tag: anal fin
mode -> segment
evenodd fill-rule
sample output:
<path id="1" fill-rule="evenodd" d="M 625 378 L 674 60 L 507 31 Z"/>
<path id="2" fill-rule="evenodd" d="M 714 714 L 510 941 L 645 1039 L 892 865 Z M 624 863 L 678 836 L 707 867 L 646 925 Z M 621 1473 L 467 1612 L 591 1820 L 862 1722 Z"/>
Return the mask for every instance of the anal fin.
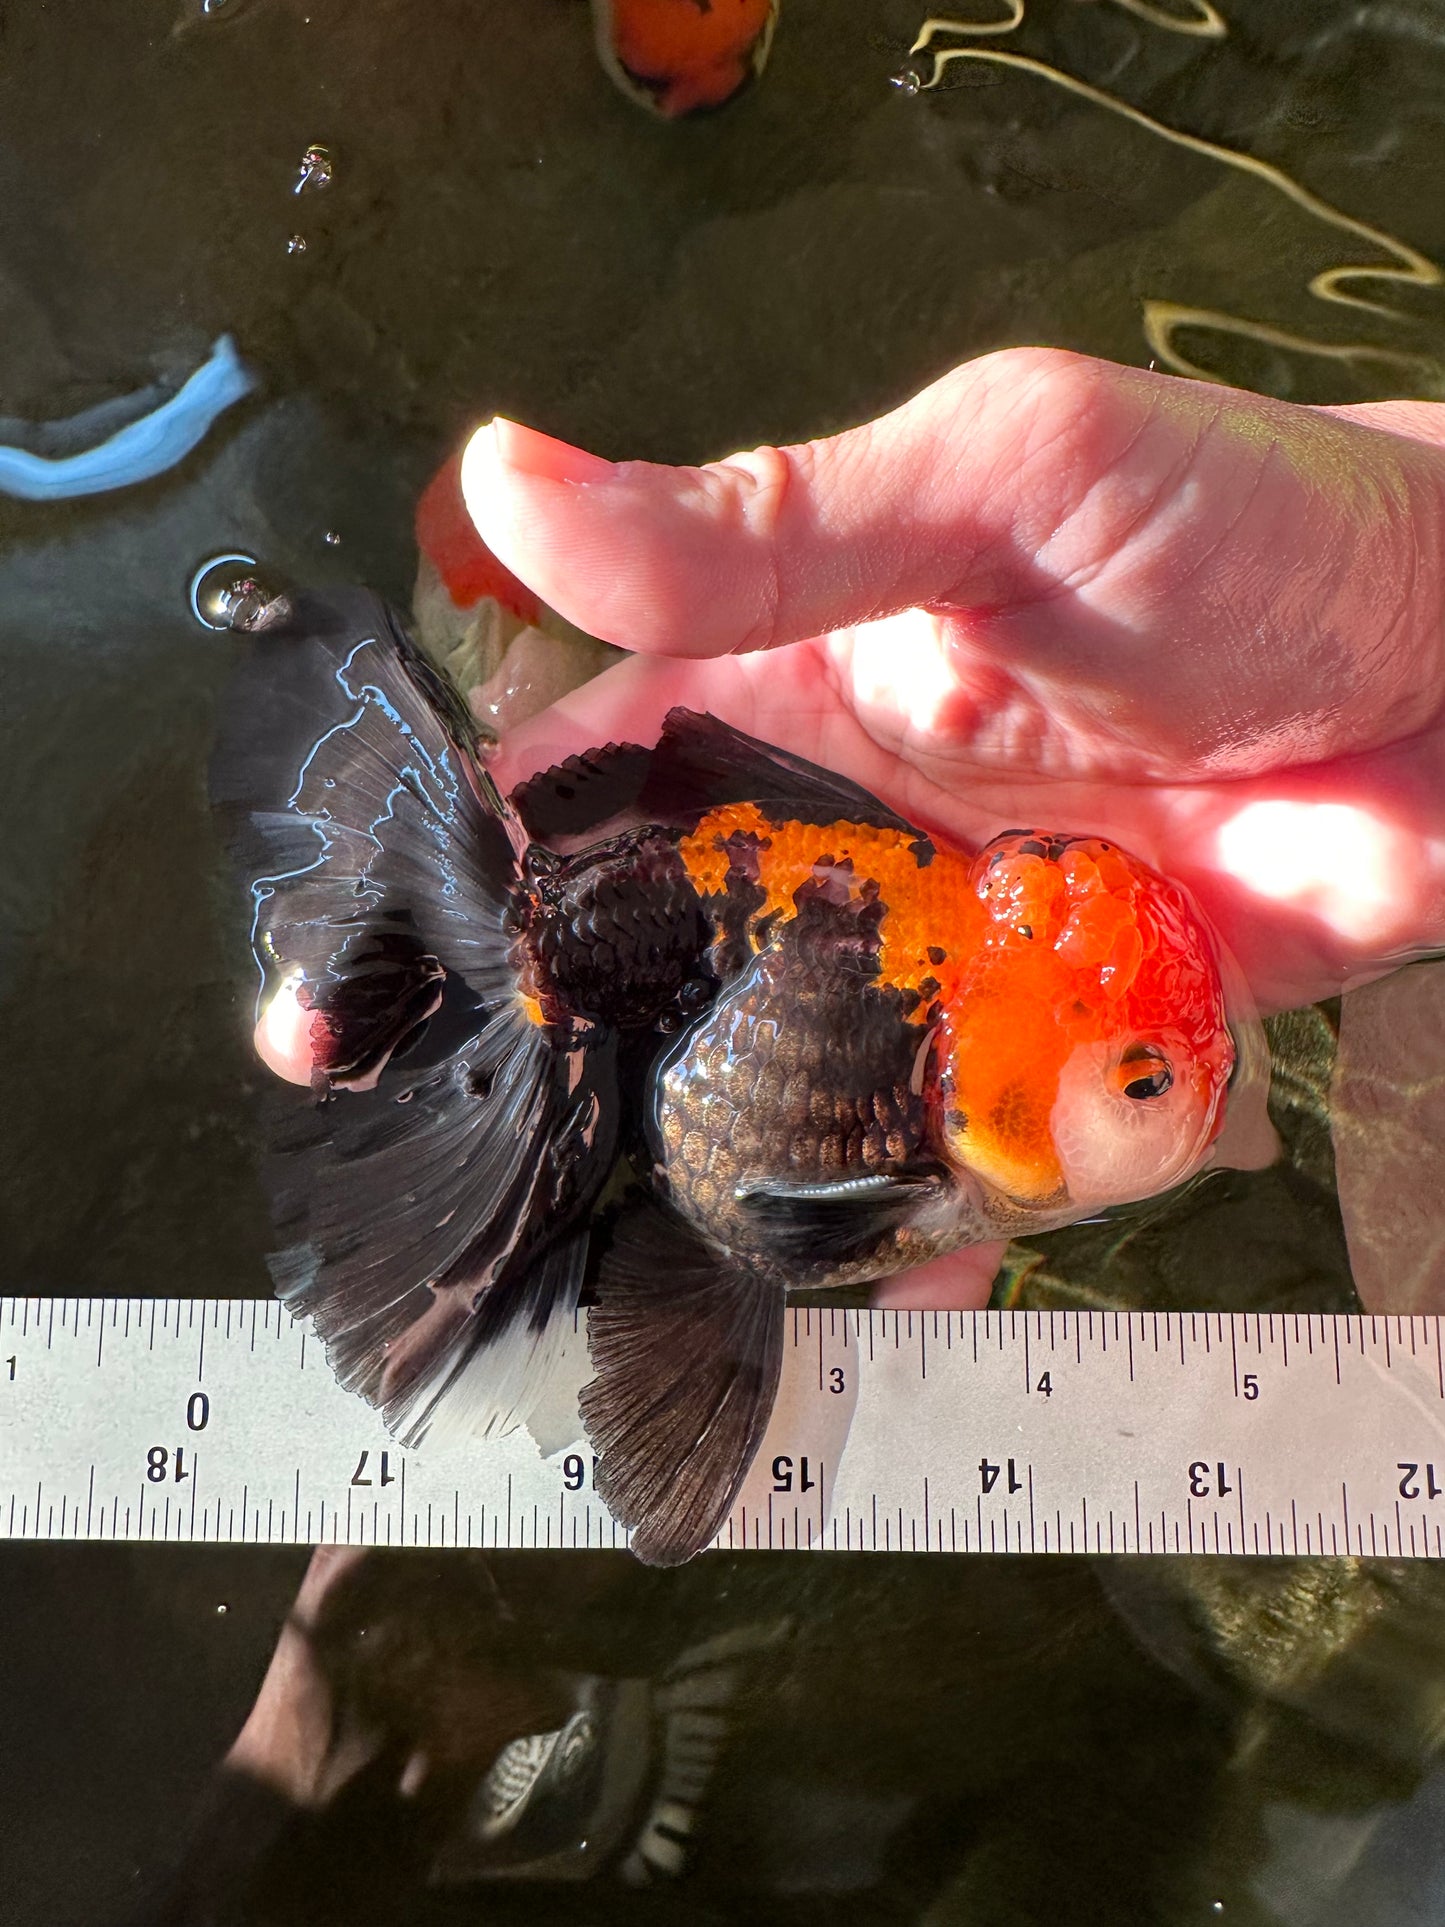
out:
<path id="1" fill-rule="evenodd" d="M 780 1285 L 707 1246 L 679 1217 L 659 1206 L 644 1204 L 624 1212 L 599 1270 L 598 1301 L 589 1312 L 589 1348 L 595 1376 L 580 1396 L 581 1418 L 599 1458 L 598 1491 L 618 1522 L 632 1530 L 632 1551 L 647 1564 L 681 1564 L 712 1541 L 731 1507 L 768 1426 L 781 1368 L 785 1297 Z"/>

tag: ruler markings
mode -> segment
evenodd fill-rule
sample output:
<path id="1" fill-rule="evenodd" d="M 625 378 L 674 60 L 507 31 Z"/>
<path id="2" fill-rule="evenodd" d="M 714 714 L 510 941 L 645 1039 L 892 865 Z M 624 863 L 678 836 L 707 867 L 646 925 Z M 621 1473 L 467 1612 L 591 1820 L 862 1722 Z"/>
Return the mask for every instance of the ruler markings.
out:
<path id="1" fill-rule="evenodd" d="M 1106 1310 L 957 1314 L 927 1312 L 843 1313 L 809 1306 L 792 1310 L 778 1413 L 720 1542 L 734 1546 L 1030 1553 L 1214 1551 L 1445 1559 L 1445 1452 L 1430 1416 L 1445 1399 L 1441 1321 L 1416 1315 L 1138 1314 Z M 0 1537 L 459 1546 L 618 1546 L 627 1538 L 591 1496 L 591 1450 L 580 1440 L 566 1452 L 588 1468 L 576 1490 L 558 1451 L 544 1459 L 526 1432 L 469 1446 L 409 1450 L 386 1438 L 377 1416 L 307 1360 L 307 1332 L 278 1303 L 0 1298 L 0 1320 L 19 1364 L 13 1382 L 0 1372 Z M 1072 1348 L 1077 1368 L 1042 1397 L 1034 1386 L 1046 1340 L 1051 1363 Z M 843 1355 L 847 1400 L 836 1396 L 833 1359 Z M 369 1488 L 358 1511 L 351 1484 Z"/>

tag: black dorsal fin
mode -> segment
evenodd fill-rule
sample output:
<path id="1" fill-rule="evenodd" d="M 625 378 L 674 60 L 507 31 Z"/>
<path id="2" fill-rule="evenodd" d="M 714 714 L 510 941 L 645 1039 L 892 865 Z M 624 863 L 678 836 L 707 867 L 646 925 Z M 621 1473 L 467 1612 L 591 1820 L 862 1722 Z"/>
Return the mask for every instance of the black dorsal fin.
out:
<path id="1" fill-rule="evenodd" d="M 928 837 L 862 787 L 837 774 L 761 742 L 709 715 L 677 706 L 668 713 L 655 749 L 617 742 L 580 753 L 523 781 L 509 798 L 529 835 L 542 841 L 582 836 L 620 817 L 690 826 L 708 810 L 733 803 L 754 802 L 779 819 L 813 823 L 849 821 L 897 830 L 915 839 L 923 862 L 933 853 Z"/>
<path id="2" fill-rule="evenodd" d="M 541 841 L 584 834 L 635 808 L 651 764 L 653 752 L 638 745 L 610 743 L 600 748 L 579 753 L 524 780 L 514 789 L 509 800 L 530 836 Z"/>
<path id="3" fill-rule="evenodd" d="M 633 1552 L 647 1564 L 675 1565 L 688 1559 L 712 1541 L 733 1503 L 768 1425 L 781 1368 L 785 1297 L 781 1286 L 712 1249 L 674 1213 L 648 1201 L 624 1210 L 599 1270 L 598 1301 L 588 1315 L 589 1349 L 596 1376 L 581 1394 L 580 1415 L 599 1457 L 598 1493 L 618 1521 L 631 1529 Z"/>
<path id="4" fill-rule="evenodd" d="M 932 846 L 917 828 L 860 786 L 835 773 L 763 743 L 707 714 L 676 707 L 668 713 L 638 800 L 644 815 L 662 821 L 694 818 L 727 803 L 754 802 L 780 819 L 819 824 L 851 821 L 900 831 L 914 838 L 931 856 Z"/>

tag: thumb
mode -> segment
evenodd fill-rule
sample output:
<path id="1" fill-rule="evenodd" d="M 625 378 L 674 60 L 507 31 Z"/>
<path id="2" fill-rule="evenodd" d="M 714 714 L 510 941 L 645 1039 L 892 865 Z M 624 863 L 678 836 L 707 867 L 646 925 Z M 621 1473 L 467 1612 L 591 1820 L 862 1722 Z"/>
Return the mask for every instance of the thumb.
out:
<path id="1" fill-rule="evenodd" d="M 785 448 L 762 448 L 701 467 L 677 468 L 638 462 L 610 463 L 502 418 L 476 431 L 462 458 L 462 486 L 467 506 L 487 547 L 550 605 L 593 635 L 638 650 L 699 657 L 775 646 L 922 605 L 994 610 L 1048 591 L 1039 571 L 1038 552 L 1099 476 L 1134 445 L 1167 390 L 1192 386 L 1054 350 L 999 351 L 956 369 L 889 415 L 831 438 Z"/>

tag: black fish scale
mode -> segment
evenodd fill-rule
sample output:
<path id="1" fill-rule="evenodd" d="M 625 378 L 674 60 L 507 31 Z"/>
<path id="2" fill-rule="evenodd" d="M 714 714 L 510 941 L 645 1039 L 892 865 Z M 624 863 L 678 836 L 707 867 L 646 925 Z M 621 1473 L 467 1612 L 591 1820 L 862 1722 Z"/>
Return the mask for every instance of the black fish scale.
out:
<path id="1" fill-rule="evenodd" d="M 754 1231 L 733 1195 L 738 1184 L 772 1177 L 798 1183 L 824 1183 L 893 1169 L 924 1153 L 925 1102 L 909 1088 L 922 1028 L 906 1020 L 897 992 L 859 981 L 856 957 L 830 960 L 812 947 L 785 943 L 760 957 L 756 970 L 723 991 L 661 1074 L 656 1111 L 657 1146 L 677 1205 L 733 1250 L 744 1252 Z"/>
<path id="2" fill-rule="evenodd" d="M 688 877 L 671 832 L 651 829 L 536 872 L 523 943 L 532 965 L 533 986 L 550 1019 L 577 1014 L 623 1028 L 649 1024 L 676 1003 L 684 988 L 697 980 L 710 934 L 697 893 Z"/>

